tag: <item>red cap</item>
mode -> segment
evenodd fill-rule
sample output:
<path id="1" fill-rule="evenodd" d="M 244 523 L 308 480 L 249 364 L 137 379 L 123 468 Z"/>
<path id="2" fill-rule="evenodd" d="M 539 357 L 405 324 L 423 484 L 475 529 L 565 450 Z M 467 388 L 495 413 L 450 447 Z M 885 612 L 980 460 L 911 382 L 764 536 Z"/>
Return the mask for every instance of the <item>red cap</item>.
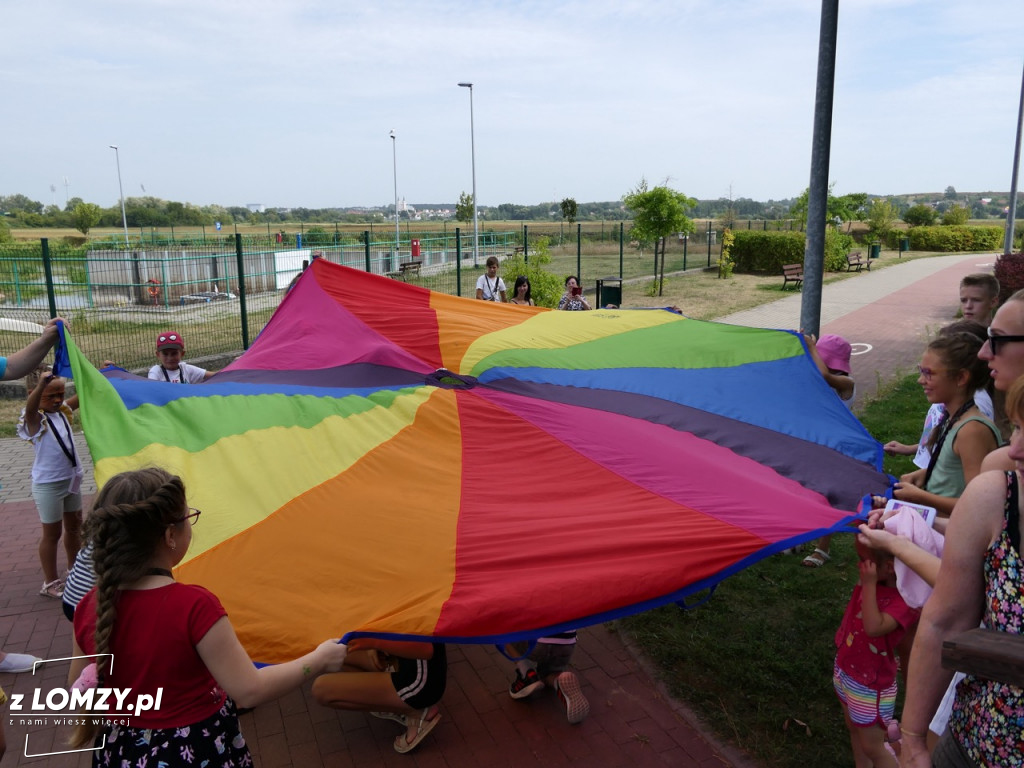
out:
<path id="1" fill-rule="evenodd" d="M 174 331 L 161 332 L 157 337 L 156 344 L 157 351 L 170 348 L 184 349 L 184 341 L 180 334 Z"/>

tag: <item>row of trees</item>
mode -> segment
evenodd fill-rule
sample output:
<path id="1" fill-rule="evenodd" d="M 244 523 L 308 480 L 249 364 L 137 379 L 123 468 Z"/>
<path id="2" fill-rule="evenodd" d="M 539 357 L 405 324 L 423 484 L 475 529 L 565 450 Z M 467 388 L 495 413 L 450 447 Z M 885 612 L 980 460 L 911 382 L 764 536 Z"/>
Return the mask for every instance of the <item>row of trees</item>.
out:
<path id="1" fill-rule="evenodd" d="M 360 223 L 394 217 L 394 205 L 373 209 L 308 208 L 276 209 L 254 212 L 243 206 L 195 205 L 146 196 L 126 198 L 125 215 L 129 227 L 213 226 L 218 221 L 226 226 L 234 223 L 259 224 L 306 222 Z M 871 210 L 883 203 L 889 206 L 875 209 L 876 218 L 883 212 L 894 220 L 902 219 L 913 225 L 918 225 L 978 218 L 1004 217 L 1005 198 L 992 197 L 971 201 L 958 195 L 953 187 L 948 187 L 942 197 L 923 204 L 919 200 L 922 196 L 893 196 L 871 200 L 866 192 L 829 197 L 828 215 L 830 221 L 847 222 L 871 218 Z M 46 206 L 21 194 L 0 196 L 0 211 L 12 227 L 53 227 L 74 228 L 86 234 L 94 227 L 119 227 L 122 223 L 120 206 L 102 207 L 76 197 L 69 199 L 64 208 L 53 205 Z M 573 198 L 530 206 L 507 203 L 478 209 L 479 219 L 511 221 L 547 221 L 560 218 L 564 221 L 613 220 L 634 217 L 627 198 L 638 190 L 633 190 L 620 201 L 579 203 Z M 763 203 L 745 198 L 720 198 L 716 200 L 694 200 L 688 211 L 694 218 L 718 220 L 722 227 L 733 227 L 738 219 L 806 219 L 807 190 L 796 198 Z M 472 221 L 472 196 L 463 192 L 455 208 L 455 218 L 465 222 Z M 1018 206 L 1016 217 L 1024 219 L 1023 199 Z"/>

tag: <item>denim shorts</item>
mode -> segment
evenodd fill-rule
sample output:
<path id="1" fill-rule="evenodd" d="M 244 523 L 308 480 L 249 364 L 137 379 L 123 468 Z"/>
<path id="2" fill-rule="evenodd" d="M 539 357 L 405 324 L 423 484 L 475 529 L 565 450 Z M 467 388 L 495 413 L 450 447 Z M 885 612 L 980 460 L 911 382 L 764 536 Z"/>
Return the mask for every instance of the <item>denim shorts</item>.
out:
<path id="1" fill-rule="evenodd" d="M 82 499 L 80 493 L 70 493 L 69 488 L 72 478 L 53 482 L 32 484 L 32 495 L 38 510 L 40 521 L 44 524 L 51 524 L 61 522 L 65 513 L 79 512 L 82 508 Z"/>

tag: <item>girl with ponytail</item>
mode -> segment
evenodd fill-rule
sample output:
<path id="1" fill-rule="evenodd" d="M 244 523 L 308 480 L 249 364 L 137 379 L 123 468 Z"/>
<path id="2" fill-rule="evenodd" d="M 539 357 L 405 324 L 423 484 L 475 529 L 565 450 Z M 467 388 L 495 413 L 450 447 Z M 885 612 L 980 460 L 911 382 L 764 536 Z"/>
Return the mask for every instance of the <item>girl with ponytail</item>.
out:
<path id="1" fill-rule="evenodd" d="M 182 480 L 156 467 L 114 475 L 103 487 L 85 524 L 85 536 L 92 545 L 97 584 L 77 606 L 74 617 L 74 656 L 95 655 L 97 684 L 106 688 L 132 689 L 131 703 L 148 694 L 160 706 L 144 712 L 88 717 L 71 738 L 74 748 L 105 745 L 93 753 L 93 766 L 207 764 L 222 766 L 252 766 L 252 760 L 238 724 L 236 706 L 252 707 L 288 692 L 320 673 L 340 670 L 348 648 L 332 638 L 297 660 L 256 670 L 239 641 L 225 611 L 216 596 L 200 586 L 176 583 L 171 570 L 185 557 L 200 511 L 188 507 Z M 77 680 L 88 660 L 75 659 L 68 682 Z"/>

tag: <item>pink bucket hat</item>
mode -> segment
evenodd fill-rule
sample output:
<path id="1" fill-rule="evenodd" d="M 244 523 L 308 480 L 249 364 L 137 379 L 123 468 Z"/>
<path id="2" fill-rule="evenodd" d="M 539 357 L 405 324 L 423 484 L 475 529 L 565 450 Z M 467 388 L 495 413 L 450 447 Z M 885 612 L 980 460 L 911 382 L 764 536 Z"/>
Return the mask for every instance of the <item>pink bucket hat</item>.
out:
<path id="1" fill-rule="evenodd" d="M 816 348 L 827 368 L 850 375 L 851 344 L 841 337 L 833 334 L 822 335 L 817 341 Z"/>

